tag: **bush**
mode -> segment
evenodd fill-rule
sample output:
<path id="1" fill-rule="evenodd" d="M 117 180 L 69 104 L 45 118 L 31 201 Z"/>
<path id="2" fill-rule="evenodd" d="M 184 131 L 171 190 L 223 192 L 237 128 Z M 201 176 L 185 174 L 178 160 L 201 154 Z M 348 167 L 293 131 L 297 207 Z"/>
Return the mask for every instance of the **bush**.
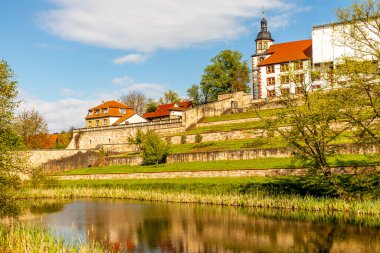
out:
<path id="1" fill-rule="evenodd" d="M 264 140 L 261 138 L 256 138 L 258 139 L 255 139 L 251 142 L 245 143 L 240 147 L 244 148 L 256 148 L 263 145 L 264 144 Z"/>
<path id="2" fill-rule="evenodd" d="M 180 141 L 181 144 L 186 144 L 187 142 L 187 136 L 186 135 L 182 135 Z"/>
<path id="3" fill-rule="evenodd" d="M 202 136 L 199 134 L 198 133 L 195 137 L 195 143 L 201 143 L 202 141 Z"/>
<path id="4" fill-rule="evenodd" d="M 170 149 L 170 144 L 169 144 L 161 139 L 154 131 L 147 131 L 145 135 L 144 136 L 142 144 L 142 154 L 143 160 L 145 165 L 156 164 L 165 163 Z"/>
<path id="5" fill-rule="evenodd" d="M 208 147 L 213 146 L 216 144 L 212 142 L 207 142 L 205 143 L 200 143 L 196 144 L 191 148 L 195 149 L 204 148 Z"/>

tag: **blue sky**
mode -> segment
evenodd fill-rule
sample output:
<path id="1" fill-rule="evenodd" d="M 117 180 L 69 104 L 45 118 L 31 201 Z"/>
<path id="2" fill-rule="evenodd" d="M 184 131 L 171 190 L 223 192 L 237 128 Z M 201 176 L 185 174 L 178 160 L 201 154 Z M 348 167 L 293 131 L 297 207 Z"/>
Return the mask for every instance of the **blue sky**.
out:
<path id="1" fill-rule="evenodd" d="M 84 127 L 84 117 L 88 108 L 97 105 L 103 100 L 116 99 L 131 90 L 138 90 L 153 98 L 159 98 L 165 90 L 173 89 L 185 98 L 187 88 L 200 81 L 201 76 L 210 59 L 224 49 L 240 50 L 250 65 L 250 57 L 254 52 L 254 41 L 257 34 L 264 7 L 269 29 L 276 43 L 310 38 L 312 26 L 336 21 L 335 14 L 336 8 L 350 5 L 350 0 L 209 0 L 41 0 L 2 0 L 0 4 L 1 37 L 0 42 L 0 58 L 7 60 L 16 74 L 19 85 L 19 99 L 23 101 L 18 111 L 35 108 L 48 120 L 50 132 L 66 130 L 71 126 Z"/>

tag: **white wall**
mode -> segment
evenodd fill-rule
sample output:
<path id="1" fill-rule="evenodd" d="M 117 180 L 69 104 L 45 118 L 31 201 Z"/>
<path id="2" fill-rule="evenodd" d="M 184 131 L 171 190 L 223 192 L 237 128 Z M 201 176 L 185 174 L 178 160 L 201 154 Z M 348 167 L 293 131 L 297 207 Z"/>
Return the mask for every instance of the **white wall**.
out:
<path id="1" fill-rule="evenodd" d="M 149 122 L 146 119 L 137 114 L 134 115 L 127 119 L 123 122 L 122 122 L 118 125 L 125 124 L 126 124 L 127 121 L 129 123 L 127 124 L 140 123 Z"/>

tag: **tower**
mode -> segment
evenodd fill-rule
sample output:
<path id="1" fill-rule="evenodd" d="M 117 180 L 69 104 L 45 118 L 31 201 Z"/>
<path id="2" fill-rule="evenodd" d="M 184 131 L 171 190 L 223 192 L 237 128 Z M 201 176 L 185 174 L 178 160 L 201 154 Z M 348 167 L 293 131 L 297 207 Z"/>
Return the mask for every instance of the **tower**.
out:
<path id="1" fill-rule="evenodd" d="M 274 40 L 272 39 L 271 34 L 268 30 L 267 26 L 267 22 L 265 18 L 263 18 L 261 22 L 261 31 L 259 32 L 255 41 L 256 41 L 256 55 L 264 54 L 268 48 L 272 45 Z"/>

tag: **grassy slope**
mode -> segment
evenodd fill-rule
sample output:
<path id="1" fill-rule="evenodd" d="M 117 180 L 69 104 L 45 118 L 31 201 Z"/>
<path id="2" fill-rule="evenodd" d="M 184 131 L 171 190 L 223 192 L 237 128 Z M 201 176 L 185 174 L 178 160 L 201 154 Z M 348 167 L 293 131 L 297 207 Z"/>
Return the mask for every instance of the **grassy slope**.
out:
<path id="1" fill-rule="evenodd" d="M 250 111 L 241 113 L 231 114 L 222 115 L 218 116 L 208 117 L 203 118 L 201 121 L 203 123 L 215 122 L 232 120 L 245 119 L 251 118 L 266 117 L 274 116 L 278 113 L 284 110 L 282 109 L 269 109 L 267 110 L 262 110 L 258 112 L 254 111 Z"/>
<path id="2" fill-rule="evenodd" d="M 58 175 L 69 175 L 92 174 L 126 173 L 151 172 L 160 172 L 183 171 L 194 171 L 217 170 L 227 170 L 250 169 L 261 169 L 284 168 L 298 168 L 302 167 L 302 163 L 294 163 L 292 158 L 260 158 L 262 159 L 249 160 L 227 161 L 203 162 L 182 163 L 174 164 L 168 164 L 145 166 L 140 166 L 114 165 L 110 166 L 85 168 L 68 171 Z M 330 160 L 330 164 L 333 166 L 342 166 L 359 165 L 380 164 L 380 157 L 369 157 L 362 155 L 345 155 Z"/>

